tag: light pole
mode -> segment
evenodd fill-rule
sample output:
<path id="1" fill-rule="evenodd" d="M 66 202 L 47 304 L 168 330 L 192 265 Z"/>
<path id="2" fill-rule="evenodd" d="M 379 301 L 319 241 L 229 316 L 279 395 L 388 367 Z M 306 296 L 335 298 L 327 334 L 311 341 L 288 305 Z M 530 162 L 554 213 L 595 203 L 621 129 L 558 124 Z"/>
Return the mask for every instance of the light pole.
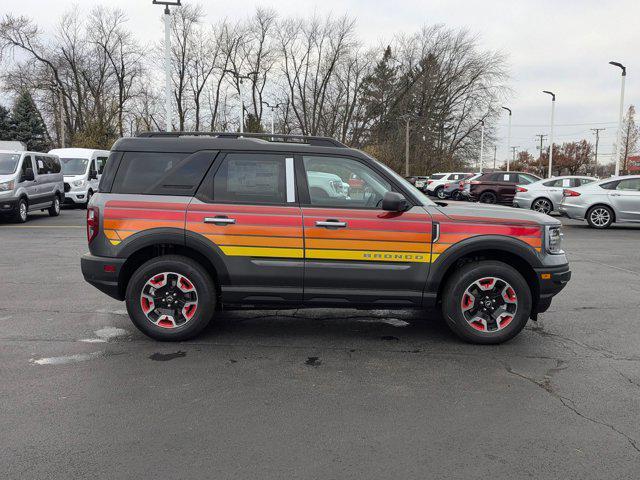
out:
<path id="1" fill-rule="evenodd" d="M 479 172 L 482 173 L 484 165 L 483 155 L 484 151 L 484 130 L 485 124 L 484 120 L 480 120 L 481 128 L 481 144 L 480 148 L 479 165 Z"/>
<path id="2" fill-rule="evenodd" d="M 598 178 L 598 151 L 599 141 L 600 131 L 606 130 L 606 128 L 592 128 L 591 130 L 595 133 L 596 137 L 595 148 L 595 167 L 594 176 Z"/>
<path id="3" fill-rule="evenodd" d="M 615 176 L 618 176 L 620 171 L 620 159 L 618 153 L 618 148 L 620 148 L 622 137 L 622 127 L 623 117 L 624 99 L 625 87 L 626 71 L 626 67 L 618 62 L 611 61 L 609 64 L 618 67 L 622 70 L 621 75 L 621 91 L 619 111 L 619 118 L 616 145 L 614 146 L 613 157 L 615 160 Z"/>
<path id="4" fill-rule="evenodd" d="M 549 138 L 550 136 L 549 165 L 548 178 L 552 178 L 553 158 L 554 131 L 554 121 L 555 105 L 556 97 L 554 93 L 550 91 L 544 91 L 542 92 L 549 95 L 552 97 L 551 120 Z"/>
<path id="5" fill-rule="evenodd" d="M 271 110 L 271 133 L 274 134 L 275 132 L 274 126 L 275 110 L 282 106 L 282 103 L 278 103 L 274 105 L 270 105 L 268 102 L 264 101 L 262 103 L 268 108 Z"/>
<path id="6" fill-rule="evenodd" d="M 169 7 L 172 6 L 181 6 L 181 0 L 170 1 L 164 0 L 153 0 L 152 3 L 166 6 L 165 7 L 164 12 L 165 36 L 165 57 L 164 61 L 165 77 L 165 131 L 169 132 L 172 128 L 172 112 L 171 89 L 171 40 L 170 36 L 171 32 L 171 17 Z"/>
<path id="7" fill-rule="evenodd" d="M 259 72 L 250 72 L 245 75 L 240 75 L 236 70 L 225 69 L 222 73 L 229 73 L 233 75 L 237 82 L 237 86 L 240 99 L 240 134 L 244 133 L 244 106 L 243 83 L 243 79 L 251 79 L 251 75 L 255 75 Z"/>
<path id="8" fill-rule="evenodd" d="M 512 111 L 510 108 L 502 106 L 501 108 L 507 111 L 508 111 L 509 115 L 508 126 L 507 149 L 507 164 L 506 162 L 507 172 L 511 171 L 510 170 L 509 153 L 511 138 L 512 116 Z"/>

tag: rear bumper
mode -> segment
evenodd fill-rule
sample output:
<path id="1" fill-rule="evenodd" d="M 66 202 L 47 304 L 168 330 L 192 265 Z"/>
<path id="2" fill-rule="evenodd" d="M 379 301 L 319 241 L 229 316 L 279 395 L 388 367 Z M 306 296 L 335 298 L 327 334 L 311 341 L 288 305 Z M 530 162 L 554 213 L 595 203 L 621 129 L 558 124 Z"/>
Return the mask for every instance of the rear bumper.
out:
<path id="1" fill-rule="evenodd" d="M 531 203 L 532 199 L 521 198 L 517 196 L 513 198 L 513 206 L 518 208 L 529 209 L 531 208 Z"/>
<path id="2" fill-rule="evenodd" d="M 533 314 L 542 313 L 548 309 L 551 303 L 552 298 L 562 290 L 571 279 L 571 271 L 568 264 L 559 266 L 535 269 L 538 285 L 538 290 L 539 294 Z"/>
<path id="3" fill-rule="evenodd" d="M 99 290 L 113 298 L 122 301 L 124 297 L 120 290 L 119 283 L 119 277 L 121 269 L 127 259 L 103 257 L 97 257 L 87 253 L 81 257 L 81 270 L 85 280 Z"/>
<path id="4" fill-rule="evenodd" d="M 578 219 L 582 220 L 585 219 L 587 207 L 579 205 L 563 204 L 562 202 L 557 208 L 558 212 L 563 216 L 573 219 Z"/>

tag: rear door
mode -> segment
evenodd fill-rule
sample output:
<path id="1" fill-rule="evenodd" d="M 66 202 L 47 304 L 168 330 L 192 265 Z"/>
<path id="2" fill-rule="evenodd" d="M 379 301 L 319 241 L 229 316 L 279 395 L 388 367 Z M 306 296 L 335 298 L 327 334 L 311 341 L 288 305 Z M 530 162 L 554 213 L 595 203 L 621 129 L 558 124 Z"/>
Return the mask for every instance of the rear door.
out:
<path id="1" fill-rule="evenodd" d="M 224 152 L 219 155 L 188 208 L 187 219 L 187 242 L 204 242 L 222 262 L 220 280 L 224 303 L 301 303 L 304 261 L 302 218 L 301 210 L 296 198 L 294 174 L 294 157 L 283 153 L 259 153 Z"/>
<path id="2" fill-rule="evenodd" d="M 397 190 L 383 173 L 358 159 L 335 156 L 305 155 L 297 158 L 298 187 L 301 197 L 305 246 L 304 298 L 306 304 L 342 304 L 349 307 L 358 304 L 402 305 L 421 305 L 422 292 L 429 270 L 432 223 L 430 215 L 419 205 L 405 212 L 390 212 L 380 209 L 385 191 Z"/>
<path id="3" fill-rule="evenodd" d="M 640 178 L 629 178 L 621 180 L 617 185 L 616 188 L 608 193 L 609 198 L 616 211 L 616 218 L 620 220 L 629 221 L 640 221 Z"/>
<path id="4" fill-rule="evenodd" d="M 24 189 L 27 194 L 30 204 L 37 203 L 37 173 L 35 167 L 34 162 L 31 155 L 27 155 L 23 158 L 20 175 L 18 181 L 20 186 L 24 188 Z M 34 180 L 32 181 L 26 180 L 25 176 L 28 169 L 32 170 L 34 174 Z"/>

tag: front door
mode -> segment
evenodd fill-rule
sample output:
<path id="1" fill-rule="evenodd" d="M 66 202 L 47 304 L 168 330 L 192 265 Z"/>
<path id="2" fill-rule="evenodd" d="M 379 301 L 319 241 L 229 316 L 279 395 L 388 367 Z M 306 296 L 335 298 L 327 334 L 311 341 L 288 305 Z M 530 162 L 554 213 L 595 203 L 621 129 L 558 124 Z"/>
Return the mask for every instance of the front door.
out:
<path id="1" fill-rule="evenodd" d="M 608 195 L 612 204 L 616 210 L 617 220 L 624 221 L 640 221 L 640 178 L 629 178 L 620 181 L 617 185 L 615 190 L 611 191 Z"/>
<path id="2" fill-rule="evenodd" d="M 405 212 L 390 212 L 380 209 L 385 192 L 394 190 L 394 186 L 380 173 L 358 159 L 330 156 L 306 155 L 298 158 L 297 167 L 301 173 L 298 178 L 304 225 L 305 254 L 304 299 L 306 304 L 340 304 L 347 306 L 361 304 L 398 305 L 421 305 L 424 284 L 428 274 L 430 262 L 432 221 L 430 216 L 422 206 L 416 206 Z"/>
<path id="3" fill-rule="evenodd" d="M 186 225 L 188 242 L 195 238 L 204 239 L 209 248 L 213 248 L 223 264 L 219 279 L 225 303 L 294 304 L 301 303 L 304 261 L 302 217 L 295 193 L 294 160 L 292 155 L 268 153 L 232 153 L 221 153 L 188 208 Z"/>

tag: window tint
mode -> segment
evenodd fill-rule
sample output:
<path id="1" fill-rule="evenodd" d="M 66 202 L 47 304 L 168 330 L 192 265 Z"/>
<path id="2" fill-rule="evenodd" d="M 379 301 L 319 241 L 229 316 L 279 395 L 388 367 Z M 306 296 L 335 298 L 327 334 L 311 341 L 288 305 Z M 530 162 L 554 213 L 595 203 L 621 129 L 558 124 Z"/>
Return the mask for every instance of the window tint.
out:
<path id="1" fill-rule="evenodd" d="M 578 181 L 579 185 L 583 185 L 591 183 L 595 181 L 594 179 L 590 178 L 580 178 L 582 179 L 578 179 Z"/>
<path id="2" fill-rule="evenodd" d="M 23 174 L 25 174 L 27 169 L 33 169 L 31 158 L 30 156 L 25 156 L 22 163 L 21 172 Z"/>
<path id="3" fill-rule="evenodd" d="M 50 167 L 49 167 L 51 172 L 56 174 L 61 172 L 61 167 L 59 159 L 56 157 L 47 157 Z"/>
<path id="4" fill-rule="evenodd" d="M 98 189 L 101 192 L 110 192 L 114 182 L 115 176 L 121 161 L 123 154 L 120 152 L 112 152 L 108 158 L 105 166 L 103 174 L 101 177 Z M 63 162 L 66 159 L 62 159 Z"/>
<path id="5" fill-rule="evenodd" d="M 527 174 L 517 174 L 518 178 L 515 182 L 522 184 L 529 184 L 538 181 L 538 178 L 535 177 Z"/>
<path id="6" fill-rule="evenodd" d="M 44 175 L 49 173 L 49 172 L 45 159 L 45 157 L 41 156 L 37 156 L 35 157 L 36 161 L 37 174 L 40 175 Z"/>
<path id="7" fill-rule="evenodd" d="M 162 153 L 140 152 L 129 152 L 125 153 L 117 172 L 112 191 L 116 193 L 143 194 L 163 194 L 156 192 L 162 180 L 166 179 L 168 182 L 173 183 L 177 180 L 172 177 L 171 172 L 188 156 L 184 153 Z M 164 193 L 167 194 L 176 194 L 174 193 Z"/>
<path id="8" fill-rule="evenodd" d="M 600 185 L 601 188 L 607 190 L 615 190 L 619 182 L 620 181 L 611 181 L 613 182 L 608 182 Z"/>
<path id="9" fill-rule="evenodd" d="M 550 180 L 552 181 L 543 182 L 543 185 L 547 187 L 557 187 L 561 186 L 561 180 Z"/>
<path id="10" fill-rule="evenodd" d="M 214 177 L 214 184 L 213 197 L 215 202 L 245 203 L 254 204 L 286 204 L 286 185 L 285 162 L 284 156 L 269 154 L 246 154 L 234 153 L 226 155 Z"/>
<path id="11" fill-rule="evenodd" d="M 631 179 L 625 179 L 620 181 L 617 186 L 615 190 L 634 191 L 640 191 L 640 178 L 635 178 Z"/>
<path id="12" fill-rule="evenodd" d="M 392 190 L 391 184 L 369 167 L 361 162 L 352 159 L 335 157 L 311 156 L 304 156 L 303 161 L 305 169 L 311 204 L 315 206 L 322 206 L 342 208 L 379 208 L 386 192 Z"/>
<path id="13" fill-rule="evenodd" d="M 429 176 L 429 179 L 432 180 L 438 180 L 444 178 L 445 175 L 443 174 L 436 174 Z"/>

